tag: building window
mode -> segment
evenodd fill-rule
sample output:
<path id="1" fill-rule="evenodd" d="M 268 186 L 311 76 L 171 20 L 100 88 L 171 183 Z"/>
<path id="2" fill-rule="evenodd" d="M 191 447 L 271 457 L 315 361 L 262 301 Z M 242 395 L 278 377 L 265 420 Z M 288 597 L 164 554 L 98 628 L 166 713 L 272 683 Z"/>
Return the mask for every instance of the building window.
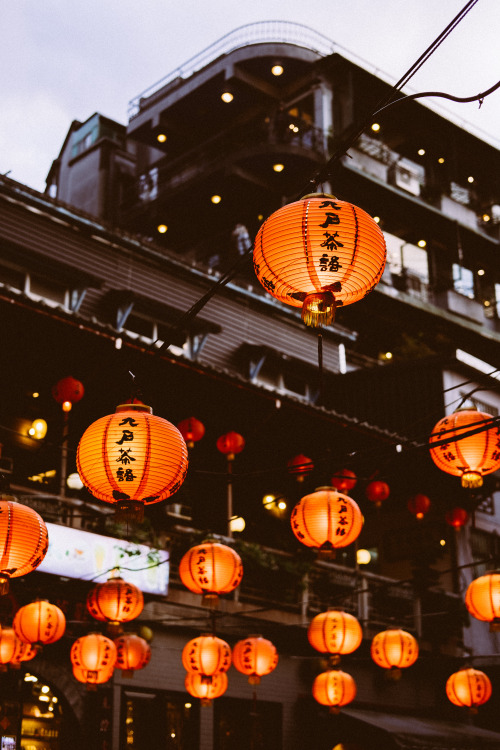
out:
<path id="1" fill-rule="evenodd" d="M 260 750 L 279 750 L 282 746 L 282 706 L 278 703 L 259 701 L 253 707 L 251 701 L 227 698 L 220 698 L 215 701 L 214 710 L 214 746 L 219 750 L 242 750 L 243 748 L 254 747 Z"/>
<path id="2" fill-rule="evenodd" d="M 474 300 L 474 275 L 471 270 L 454 262 L 452 269 L 453 287 L 456 292 L 469 298 Z"/>
<path id="3" fill-rule="evenodd" d="M 187 695 L 172 693 L 151 693 L 126 690 L 124 694 L 122 704 L 122 716 L 120 738 L 120 750 L 191 750 L 199 745 L 199 719 L 198 702 Z"/>
<path id="4" fill-rule="evenodd" d="M 471 528 L 470 533 L 470 546 L 473 559 L 478 561 L 478 564 L 473 566 L 473 577 L 476 578 L 483 575 L 494 567 L 493 560 L 500 556 L 500 539 L 498 535 L 477 529 Z"/>

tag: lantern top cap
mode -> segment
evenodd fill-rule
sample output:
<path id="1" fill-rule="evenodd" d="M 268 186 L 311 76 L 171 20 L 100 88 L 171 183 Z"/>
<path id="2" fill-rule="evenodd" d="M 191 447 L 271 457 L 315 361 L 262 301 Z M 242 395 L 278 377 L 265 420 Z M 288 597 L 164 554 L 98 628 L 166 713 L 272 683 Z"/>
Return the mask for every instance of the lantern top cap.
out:
<path id="1" fill-rule="evenodd" d="M 318 193 L 311 193 L 304 195 L 300 200 L 304 200 L 312 198 L 326 198 L 336 200 L 336 196 L 332 194 L 320 192 L 316 192 Z"/>
<path id="2" fill-rule="evenodd" d="M 152 407 L 148 406 L 144 404 L 121 404 L 116 407 L 115 413 L 119 413 L 125 411 L 129 411 L 146 412 L 150 414 L 154 414 L 153 413 Z"/>
<path id="3" fill-rule="evenodd" d="M 320 486 L 315 489 L 315 492 L 324 491 L 328 491 L 333 492 L 339 494 L 337 489 L 332 486 L 326 485 L 322 486 Z"/>

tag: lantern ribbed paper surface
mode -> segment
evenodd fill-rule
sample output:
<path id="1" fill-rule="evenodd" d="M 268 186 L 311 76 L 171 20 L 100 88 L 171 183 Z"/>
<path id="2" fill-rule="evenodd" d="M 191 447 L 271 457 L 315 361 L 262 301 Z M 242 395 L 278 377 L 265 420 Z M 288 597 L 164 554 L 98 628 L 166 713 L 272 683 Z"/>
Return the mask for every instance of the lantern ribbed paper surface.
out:
<path id="1" fill-rule="evenodd" d="M 340 670 L 329 670 L 318 675 L 314 681 L 312 691 L 314 699 L 322 705 L 329 706 L 334 713 L 338 712 L 341 707 L 351 702 L 356 697 L 356 685 L 354 680 L 351 675 Z"/>
<path id="2" fill-rule="evenodd" d="M 497 423 L 487 428 L 488 422 L 493 419 L 492 415 L 472 409 L 457 410 L 451 415 L 443 418 L 436 425 L 429 439 L 431 457 L 438 468 L 449 474 L 461 477 L 462 487 L 477 488 L 483 484 L 483 475 L 491 473 L 500 468 L 500 436 Z M 461 437 L 462 434 L 484 427 L 486 428 L 467 437 Z M 441 445 L 432 448 L 432 443 L 446 441 Z"/>
<path id="3" fill-rule="evenodd" d="M 144 638 L 134 634 L 125 634 L 113 640 L 116 648 L 116 658 L 115 667 L 121 669 L 128 677 L 136 670 L 142 669 L 149 663 L 151 656 L 151 648 Z"/>
<path id="4" fill-rule="evenodd" d="M 30 603 L 20 608 L 15 615 L 13 622 L 13 627 L 16 634 L 19 639 L 27 643 L 39 645 L 52 643 L 58 640 L 64 635 L 66 627 L 66 619 L 61 609 L 55 605 L 45 600 L 39 600 Z"/>
<path id="5" fill-rule="evenodd" d="M 182 435 L 176 427 L 166 420 L 153 415 L 150 408 L 141 404 L 126 404 L 118 406 L 114 414 L 100 418 L 87 428 L 80 441 L 77 451 L 77 467 L 81 480 L 94 497 L 109 503 L 138 502 L 147 505 L 159 502 L 173 495 L 179 488 L 184 480 L 188 468 L 187 448 Z"/>
<path id="6" fill-rule="evenodd" d="M 397 669 L 406 668 L 412 665 L 418 657 L 419 650 L 417 640 L 409 633 L 400 629 L 390 629 L 379 633 L 373 638 L 371 646 L 371 656 L 374 662 L 379 666 L 385 669 Z"/>
<path id="7" fill-rule="evenodd" d="M 492 688 L 490 679 L 484 672 L 471 668 L 466 668 L 453 673 L 448 679 L 446 685 L 446 694 L 449 699 L 454 705 L 472 708 L 483 704 L 488 701 L 492 693 Z"/>
<path id="8" fill-rule="evenodd" d="M 490 631 L 495 632 L 500 630 L 500 571 L 492 571 L 472 581 L 467 588 L 465 599 L 465 603 L 469 613 L 479 620 L 490 622 Z"/>
<path id="9" fill-rule="evenodd" d="M 70 653 L 74 676 L 80 681 L 89 684 L 97 684 L 108 681 L 113 673 L 114 665 L 116 661 L 116 648 L 113 641 L 100 633 L 91 633 L 77 639 L 72 645 Z"/>
<path id="10" fill-rule="evenodd" d="M 320 652 L 335 655 L 349 654 L 356 650 L 362 642 L 362 629 L 357 619 L 347 612 L 332 610 L 313 617 L 308 629 L 308 639 L 311 646 Z"/>
<path id="11" fill-rule="evenodd" d="M 363 298 L 380 280 L 385 266 L 386 248 L 383 234 L 377 224 L 363 209 L 326 194 L 314 194 L 280 208 L 263 223 L 256 237 L 253 257 L 255 272 L 259 281 L 270 294 L 282 302 L 302 309 L 303 320 L 309 325 L 320 325 L 332 322 L 336 306 L 351 304 Z"/>
<path id="12" fill-rule="evenodd" d="M 207 634 L 191 640 L 184 647 L 182 654 L 182 662 L 186 671 L 200 674 L 204 676 L 211 677 L 220 672 L 226 672 L 231 665 L 231 650 L 227 642 L 213 635 Z"/>
<path id="13" fill-rule="evenodd" d="M 38 513 L 25 505 L 7 500 L 0 500 L 0 593 L 5 593 L 8 589 L 8 579 L 28 574 L 40 565 L 48 550 L 48 533 L 45 523 Z"/>
<path id="14" fill-rule="evenodd" d="M 206 542 L 190 549 L 182 558 L 179 565 L 179 573 L 182 583 L 191 591 L 198 594 L 211 595 L 225 594 L 231 592 L 240 584 L 243 574 L 243 569 L 241 558 L 231 547 L 215 542 Z"/>
<path id="15" fill-rule="evenodd" d="M 144 602 L 142 591 L 136 586 L 118 577 L 116 577 L 95 586 L 87 595 L 87 608 L 92 617 L 99 621 L 114 623 L 128 622 L 139 616 L 143 610 Z"/>
<path id="16" fill-rule="evenodd" d="M 228 683 L 227 673 L 221 672 L 213 675 L 211 682 L 204 681 L 201 674 L 187 672 L 185 679 L 185 687 L 188 693 L 194 697 L 199 698 L 204 705 L 209 704 L 212 700 L 217 698 L 224 694 L 227 689 Z"/>
<path id="17" fill-rule="evenodd" d="M 260 636 L 250 636 L 236 643 L 233 649 L 233 664 L 238 671 L 248 676 L 250 684 L 258 684 L 261 677 L 269 674 L 276 668 L 279 658 L 276 648 L 272 642 Z"/>
<path id="18" fill-rule="evenodd" d="M 354 542 L 361 532 L 363 524 L 363 517 L 357 504 L 348 496 L 340 493 L 331 487 L 318 488 L 314 493 L 304 496 L 294 508 L 291 515 L 291 526 L 293 532 L 300 542 L 309 547 L 322 548 L 337 548 L 344 547 Z"/>
<path id="19" fill-rule="evenodd" d="M 12 668 L 20 668 L 21 662 L 28 661 L 34 658 L 37 654 L 37 649 L 33 644 L 22 641 L 16 636 L 16 640 L 14 652 L 10 664 Z"/>

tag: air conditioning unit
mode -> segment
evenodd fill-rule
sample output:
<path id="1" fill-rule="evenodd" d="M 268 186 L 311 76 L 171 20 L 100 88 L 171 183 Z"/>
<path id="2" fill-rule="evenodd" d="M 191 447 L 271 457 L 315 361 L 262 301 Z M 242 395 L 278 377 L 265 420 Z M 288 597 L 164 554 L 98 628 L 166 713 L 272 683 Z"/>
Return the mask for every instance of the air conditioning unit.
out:
<path id="1" fill-rule="evenodd" d="M 413 195 L 418 196 L 420 195 L 421 182 L 423 177 L 416 165 L 404 160 L 400 160 L 389 168 L 388 175 L 389 183 Z"/>

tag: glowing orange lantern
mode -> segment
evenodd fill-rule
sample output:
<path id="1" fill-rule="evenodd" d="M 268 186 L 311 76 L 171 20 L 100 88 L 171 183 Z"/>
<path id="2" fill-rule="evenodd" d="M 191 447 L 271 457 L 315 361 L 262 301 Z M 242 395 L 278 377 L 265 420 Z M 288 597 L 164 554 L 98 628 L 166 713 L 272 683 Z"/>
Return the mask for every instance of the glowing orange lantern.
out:
<path id="1" fill-rule="evenodd" d="M 366 496 L 369 501 L 374 503 L 377 508 L 389 497 L 390 491 L 389 485 L 385 481 L 376 480 L 369 483 L 366 488 L 365 491 Z"/>
<path id="2" fill-rule="evenodd" d="M 73 667 L 73 673 L 76 679 L 86 684 L 89 689 L 98 684 L 108 681 L 112 676 L 116 659 L 116 648 L 113 641 L 100 633 L 91 633 L 77 639 L 71 647 L 70 656 Z"/>
<path id="3" fill-rule="evenodd" d="M 288 472 L 296 477 L 297 481 L 302 482 L 307 474 L 314 470 L 314 464 L 310 458 L 302 454 L 299 454 L 288 461 L 287 464 Z"/>
<path id="4" fill-rule="evenodd" d="M 84 387 L 82 383 L 73 377 L 69 376 L 58 381 L 52 388 L 52 395 L 58 404 L 62 404 L 65 402 L 76 403 L 80 401 L 84 394 Z"/>
<path id="5" fill-rule="evenodd" d="M 451 675 L 448 679 L 446 685 L 446 693 L 449 700 L 455 705 L 464 707 L 468 707 L 471 713 L 477 712 L 477 706 L 481 705 L 488 701 L 492 693 L 492 688 L 490 679 L 484 672 L 471 668 L 464 668 Z"/>
<path id="6" fill-rule="evenodd" d="M 479 620 L 491 623 L 489 627 L 490 632 L 496 632 L 500 631 L 500 571 L 492 571 L 472 581 L 467 588 L 465 599 L 465 603 L 469 613 Z"/>
<path id="7" fill-rule="evenodd" d="M 202 675 L 202 681 L 211 682 L 214 675 L 228 670 L 231 665 L 231 650 L 228 644 L 223 640 L 211 634 L 204 634 L 197 638 L 193 639 L 186 644 L 182 653 L 182 662 L 186 671 L 196 673 Z"/>
<path id="8" fill-rule="evenodd" d="M 87 608 L 92 617 L 99 621 L 108 623 L 109 632 L 118 632 L 121 623 L 128 622 L 139 616 L 143 610 L 144 602 L 142 591 L 136 586 L 118 577 L 112 577 L 108 581 L 96 585 L 87 595 Z"/>
<path id="9" fill-rule="evenodd" d="M 135 403 L 119 405 L 114 414 L 99 419 L 87 428 L 80 441 L 77 451 L 77 469 L 83 483 L 96 498 L 117 505 L 117 510 L 137 516 L 138 521 L 142 517 L 144 506 L 162 501 L 174 494 L 184 481 L 188 466 L 187 449 L 183 437 L 177 428 L 166 420 L 153 415 L 150 407 Z"/>
<path id="10" fill-rule="evenodd" d="M 193 448 L 195 443 L 202 439 L 205 433 L 205 427 L 201 421 L 193 417 L 190 417 L 180 422 L 177 427 L 184 439 L 188 448 Z"/>
<path id="11" fill-rule="evenodd" d="M 342 493 L 347 493 L 355 487 L 357 480 L 356 474 L 351 470 L 347 469 L 343 469 L 336 472 L 331 478 L 331 486 Z"/>
<path id="12" fill-rule="evenodd" d="M 196 698 L 200 699 L 202 705 L 209 705 L 213 699 L 217 698 L 224 694 L 227 689 L 228 683 L 227 673 L 221 672 L 214 674 L 211 683 L 204 682 L 200 674 L 188 672 L 185 678 L 185 687 L 189 694 Z"/>
<path id="13" fill-rule="evenodd" d="M 227 456 L 228 461 L 234 460 L 235 455 L 240 453 L 245 448 L 245 441 L 243 436 L 233 431 L 231 431 L 218 438 L 216 445 L 219 451 Z"/>
<path id="14" fill-rule="evenodd" d="M 332 655 L 331 663 L 336 665 L 340 660 L 340 655 L 352 653 L 359 647 L 362 641 L 362 630 L 358 620 L 347 612 L 333 609 L 319 614 L 313 618 L 308 629 L 308 639 L 311 646 L 321 653 L 327 653 Z"/>
<path id="15" fill-rule="evenodd" d="M 151 656 L 151 648 L 145 639 L 135 634 L 124 634 L 115 639 L 114 642 L 116 649 L 116 661 L 113 667 L 122 669 L 122 676 L 127 677 L 131 677 L 134 671 L 142 669 L 149 663 Z"/>
<path id="16" fill-rule="evenodd" d="M 347 305 L 362 299 L 380 280 L 385 266 L 386 248 L 383 234 L 375 221 L 362 209 L 327 194 L 312 194 L 278 209 L 262 224 L 255 241 L 253 260 L 257 278 L 267 291 L 277 299 L 289 305 L 302 308 L 302 318 L 307 325 L 317 326 L 333 322 L 336 306 Z"/>
<path id="17" fill-rule="evenodd" d="M 445 515 L 445 519 L 448 524 L 457 530 L 463 527 L 467 522 L 469 517 L 467 512 L 464 508 L 456 507 L 451 510 L 447 511 Z"/>
<path id="18" fill-rule="evenodd" d="M 0 499 L 0 594 L 6 594 L 9 588 L 9 579 L 28 574 L 40 565 L 48 550 L 48 534 L 46 526 L 40 515 L 32 509 L 19 503 L 4 499 Z"/>
<path id="19" fill-rule="evenodd" d="M 317 702 L 322 705 L 329 706 L 331 713 L 339 713 L 341 707 L 346 705 L 353 701 L 356 695 L 356 684 L 351 675 L 340 670 L 330 670 L 320 674 L 315 678 L 312 689 L 313 696 Z"/>
<path id="20" fill-rule="evenodd" d="M 233 649 L 233 664 L 238 671 L 248 676 L 248 682 L 253 685 L 259 684 L 262 676 L 270 674 L 276 667 L 278 663 L 278 654 L 275 647 L 272 642 L 256 634 L 236 643 Z"/>
<path id="21" fill-rule="evenodd" d="M 421 494 L 416 494 L 415 496 L 411 497 L 408 501 L 407 505 L 408 509 L 418 520 L 422 520 L 431 507 L 431 502 L 429 498 L 425 495 Z"/>
<path id="22" fill-rule="evenodd" d="M 4 671 L 8 668 L 6 665 L 12 661 L 16 648 L 16 644 L 18 640 L 14 631 L 13 628 L 6 628 L 2 627 L 0 633 L 0 671 Z"/>
<path id="23" fill-rule="evenodd" d="M 10 664 L 11 668 L 15 669 L 19 669 L 22 662 L 32 660 L 37 654 L 37 650 L 34 645 L 20 640 L 16 634 L 16 638 L 14 652 Z"/>
<path id="24" fill-rule="evenodd" d="M 417 640 L 409 633 L 400 629 L 390 629 L 379 633 L 373 638 L 371 646 L 371 657 L 378 666 L 391 671 L 387 674 L 394 679 L 398 679 L 401 674 L 401 669 L 409 667 L 414 664 L 418 656 L 419 650 Z"/>
<path id="25" fill-rule="evenodd" d="M 438 468 L 449 474 L 461 477 L 462 486 L 468 488 L 476 488 L 483 485 L 483 475 L 491 473 L 500 468 L 500 437 L 498 431 L 498 424 L 492 423 L 493 417 L 488 414 L 469 408 L 456 411 L 451 415 L 440 420 L 436 425 L 429 439 L 430 453 L 432 459 Z M 475 430 L 481 430 L 464 438 L 460 436 Z M 444 443 L 432 448 L 432 444 L 437 442 Z"/>
<path id="26" fill-rule="evenodd" d="M 13 628 L 17 637 L 22 641 L 32 644 L 39 650 L 43 645 L 55 642 L 64 635 L 66 627 L 66 619 L 61 609 L 55 605 L 45 600 L 37 600 L 19 608 L 13 620 Z"/>
<path id="27" fill-rule="evenodd" d="M 216 542 L 207 541 L 192 548 L 182 557 L 179 566 L 179 574 L 182 582 L 188 589 L 194 593 L 203 595 L 203 601 L 216 603 L 219 595 L 231 592 L 240 584 L 243 574 L 243 568 L 240 556 L 230 547 Z"/>
<path id="28" fill-rule="evenodd" d="M 309 547 L 321 548 L 326 549 L 344 547 L 354 542 L 359 535 L 363 525 L 363 517 L 357 504 L 349 496 L 339 493 L 331 487 L 320 487 L 314 493 L 304 496 L 294 508 L 291 515 L 291 521 L 292 531 L 300 542 Z"/>

